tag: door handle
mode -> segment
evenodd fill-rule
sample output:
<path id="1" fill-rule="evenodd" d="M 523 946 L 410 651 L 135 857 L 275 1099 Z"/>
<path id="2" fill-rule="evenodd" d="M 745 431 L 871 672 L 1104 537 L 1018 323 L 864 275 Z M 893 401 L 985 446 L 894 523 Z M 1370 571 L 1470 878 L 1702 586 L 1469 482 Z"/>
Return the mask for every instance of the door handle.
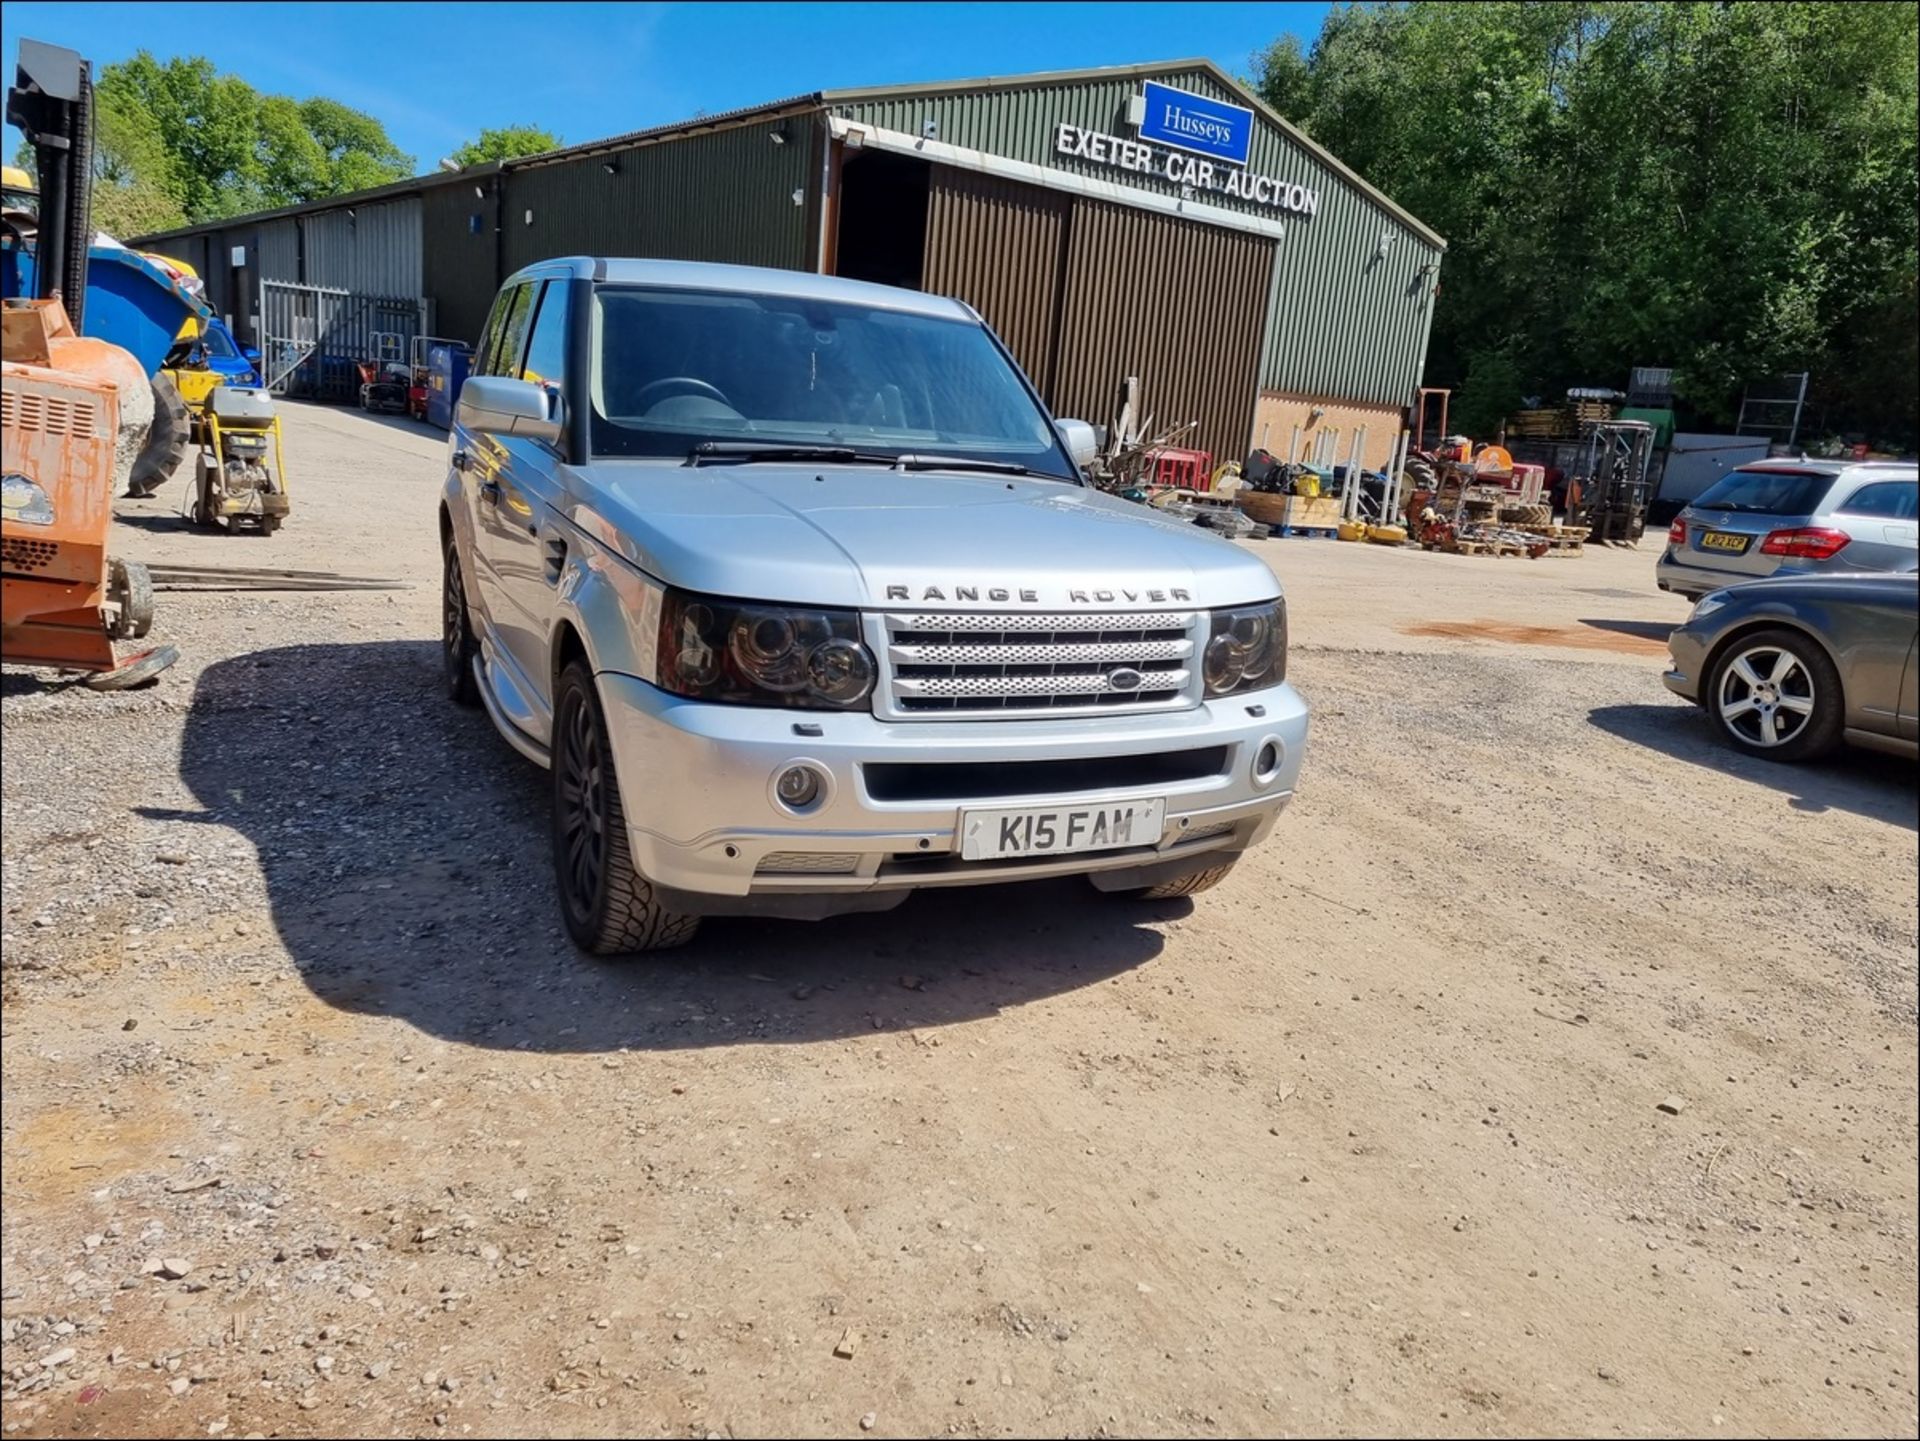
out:
<path id="1" fill-rule="evenodd" d="M 470 452 L 464 449 L 455 449 L 450 460 L 455 470 L 463 473 L 471 469 L 473 465 L 473 458 Z"/>
<path id="2" fill-rule="evenodd" d="M 480 486 L 479 492 L 482 499 L 491 504 L 498 504 L 502 494 L 502 487 L 498 479 L 489 479 Z"/>

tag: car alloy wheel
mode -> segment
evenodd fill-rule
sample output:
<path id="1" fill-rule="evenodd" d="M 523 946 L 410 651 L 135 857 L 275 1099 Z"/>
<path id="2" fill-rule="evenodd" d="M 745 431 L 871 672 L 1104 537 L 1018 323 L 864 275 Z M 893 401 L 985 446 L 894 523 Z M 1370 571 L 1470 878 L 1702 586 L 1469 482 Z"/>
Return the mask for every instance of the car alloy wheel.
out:
<path id="1" fill-rule="evenodd" d="M 1812 720 L 1818 698 L 1813 677 L 1798 656 L 1780 645 L 1760 644 L 1739 652 L 1722 669 L 1715 704 L 1721 721 L 1741 739 L 1758 748 L 1785 746 L 1801 735 Z"/>
<path id="2" fill-rule="evenodd" d="M 577 917 L 593 917 L 599 902 L 605 861 L 604 798 L 605 771 L 599 734 L 588 706 L 576 703 L 569 708 L 556 761 L 561 804 L 560 823 L 563 863 L 559 868 L 569 907 Z"/>
<path id="3" fill-rule="evenodd" d="M 443 575 L 443 664 L 448 694 L 457 705 L 472 706 L 479 702 L 478 690 L 473 671 L 476 650 L 465 595 L 463 577 L 457 545 L 450 537 L 445 541 Z"/>

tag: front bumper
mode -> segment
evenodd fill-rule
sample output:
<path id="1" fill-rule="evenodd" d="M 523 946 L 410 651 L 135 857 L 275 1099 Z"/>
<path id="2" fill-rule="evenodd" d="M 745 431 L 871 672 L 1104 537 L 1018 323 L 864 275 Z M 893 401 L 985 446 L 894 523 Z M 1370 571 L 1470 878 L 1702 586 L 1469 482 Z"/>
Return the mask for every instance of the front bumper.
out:
<path id="1" fill-rule="evenodd" d="M 1690 701 L 1703 704 L 1704 670 L 1710 650 L 1710 638 L 1684 625 L 1671 632 L 1668 643 L 1673 666 L 1662 675 L 1662 680 L 1669 691 Z"/>
<path id="2" fill-rule="evenodd" d="M 1111 883 L 1144 884 L 1222 861 L 1264 838 L 1295 789 L 1309 724 L 1303 700 L 1286 684 L 1177 712 L 1037 720 L 883 721 L 871 715 L 765 709 L 689 702 L 631 677 L 604 672 L 599 679 L 635 864 L 674 908 L 692 912 L 815 916 L 892 906 L 917 887 L 985 883 L 1059 875 L 1106 873 Z M 1156 797 L 1166 799 L 1165 826 L 1156 845 L 1021 860 L 967 861 L 960 855 L 959 816 L 962 809 L 1107 803 Z M 784 768 L 802 761 L 822 776 L 822 797 L 807 814 L 795 815 L 778 802 L 772 781 Z M 910 782 L 879 786 L 877 767 L 910 768 Z M 1255 759 L 1269 743 L 1278 749 L 1278 765 L 1256 778 Z M 1050 764 L 1073 769 L 1076 779 L 1057 789 L 1048 782 Z M 875 789 L 908 789 L 911 799 L 881 799 Z"/>

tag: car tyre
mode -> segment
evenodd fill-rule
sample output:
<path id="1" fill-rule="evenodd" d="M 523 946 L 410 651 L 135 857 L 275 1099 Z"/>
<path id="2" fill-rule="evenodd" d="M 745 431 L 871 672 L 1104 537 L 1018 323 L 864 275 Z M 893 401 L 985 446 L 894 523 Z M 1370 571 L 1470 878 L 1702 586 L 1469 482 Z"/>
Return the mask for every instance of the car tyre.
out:
<path id="1" fill-rule="evenodd" d="M 1131 899 L 1156 901 L 1188 897 L 1214 888 L 1230 874 L 1237 863 L 1237 859 L 1221 865 L 1193 872 L 1150 886 L 1117 893 Z"/>
<path id="2" fill-rule="evenodd" d="M 1788 763 L 1812 760 L 1830 752 L 1839 742 L 1844 724 L 1844 698 L 1840 674 L 1825 650 L 1807 635 L 1784 628 L 1742 634 L 1725 647 L 1712 666 L 1706 693 L 1706 710 L 1717 730 L 1740 751 L 1765 759 Z"/>
<path id="3" fill-rule="evenodd" d="M 631 856 L 621 796 L 603 710 L 590 670 L 578 659 L 563 668 L 556 695 L 551 766 L 553 810 L 552 840 L 556 882 L 566 927 L 575 944 L 595 955 L 609 955 L 660 950 L 686 944 L 698 930 L 699 918 L 671 911 L 659 902 L 651 884 L 637 872 Z"/>
<path id="4" fill-rule="evenodd" d="M 467 707 L 477 706 L 480 700 L 474 665 L 478 649 L 471 622 L 457 542 L 450 532 L 443 544 L 443 664 L 448 695 L 454 703 Z"/>

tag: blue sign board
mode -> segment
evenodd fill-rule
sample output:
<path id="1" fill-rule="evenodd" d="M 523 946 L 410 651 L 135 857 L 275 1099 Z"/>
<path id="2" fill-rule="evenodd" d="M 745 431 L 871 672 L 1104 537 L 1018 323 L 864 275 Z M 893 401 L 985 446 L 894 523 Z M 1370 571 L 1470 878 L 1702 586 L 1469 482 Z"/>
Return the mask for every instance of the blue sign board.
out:
<path id="1" fill-rule="evenodd" d="M 1144 84 L 1144 114 L 1138 128 L 1141 138 L 1241 166 L 1247 165 L 1254 119 L 1252 110 L 1147 80 Z"/>

